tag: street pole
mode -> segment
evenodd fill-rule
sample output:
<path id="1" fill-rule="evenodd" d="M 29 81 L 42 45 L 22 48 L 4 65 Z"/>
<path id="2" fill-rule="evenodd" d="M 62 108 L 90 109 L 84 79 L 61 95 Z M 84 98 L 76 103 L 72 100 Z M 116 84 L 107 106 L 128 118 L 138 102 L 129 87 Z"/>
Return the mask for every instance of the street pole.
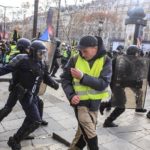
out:
<path id="1" fill-rule="evenodd" d="M 3 38 L 5 38 L 6 30 L 6 12 L 7 8 L 18 8 L 20 7 L 16 7 L 6 6 L 0 5 L 0 7 L 3 7 L 4 9 L 4 31 Z"/>
<path id="2" fill-rule="evenodd" d="M 56 37 L 60 36 L 59 35 L 59 29 L 60 17 L 60 12 L 61 4 L 61 0 L 59 0 L 58 7 L 58 12 L 57 19 L 56 32 Z"/>
<path id="3" fill-rule="evenodd" d="M 98 30 L 98 35 L 100 38 L 101 34 L 101 33 L 103 29 L 103 24 L 104 22 L 103 21 L 99 21 Z"/>
<path id="4" fill-rule="evenodd" d="M 5 39 L 6 27 L 6 7 L 4 7 L 4 33 L 3 38 Z"/>
<path id="5" fill-rule="evenodd" d="M 34 3 L 34 14 L 33 27 L 33 33 L 32 37 L 35 38 L 36 37 L 37 29 L 38 13 L 38 10 L 39 0 L 35 0 Z"/>

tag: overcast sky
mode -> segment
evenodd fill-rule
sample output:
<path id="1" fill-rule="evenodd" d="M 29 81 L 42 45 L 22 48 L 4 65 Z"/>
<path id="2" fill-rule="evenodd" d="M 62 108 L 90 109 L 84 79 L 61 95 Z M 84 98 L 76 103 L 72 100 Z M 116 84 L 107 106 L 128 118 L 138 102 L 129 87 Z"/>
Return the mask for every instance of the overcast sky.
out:
<path id="1" fill-rule="evenodd" d="M 8 0 L 10 1 L 6 0 L 0 0 L 0 5 L 15 7 L 21 7 L 21 4 L 25 2 L 29 2 L 31 6 L 32 5 L 34 4 L 34 0 Z M 9 9 L 8 7 L 6 14 L 6 15 L 11 21 L 12 17 L 12 12 L 17 12 L 17 8 L 13 8 Z M 87 2 L 91 2 L 93 0 L 77 0 L 77 1 L 79 5 L 80 4 L 87 3 Z M 71 5 L 76 3 L 75 2 L 76 0 L 66 0 L 67 1 L 67 5 Z M 29 16 L 33 13 L 33 6 L 32 9 L 27 11 L 26 15 Z M 56 3 L 51 3 L 52 1 L 56 1 L 54 0 L 49 0 L 50 4 L 50 6 L 56 6 Z M 48 1 L 46 0 L 39 0 L 39 5 L 45 1 Z M 62 0 L 61 1 L 61 5 L 64 5 L 65 4 L 65 0 Z M 1 10 L 4 10 L 2 9 L 4 8 L 0 7 Z M 2 11 L 1 13 L 3 13 Z M 17 17 L 16 15 L 15 17 Z"/>
<path id="2" fill-rule="evenodd" d="M 27 1 L 31 3 L 32 5 L 34 2 L 34 0 L 9 0 L 9 3 L 8 0 L 0 0 L 0 4 L 3 5 L 7 6 L 5 5 L 10 6 L 20 6 L 22 2 L 27 2 Z M 74 4 L 76 0 L 67 0 L 67 4 Z M 85 3 L 88 2 L 93 1 L 91 0 L 78 0 L 79 3 L 82 3 L 82 1 Z M 64 1 L 66 0 L 60 0 L 62 1 L 62 5 L 64 5 Z M 41 2 L 43 2 L 43 0 L 39 0 L 39 4 Z M 50 1 L 52 0 L 48 0 Z"/>

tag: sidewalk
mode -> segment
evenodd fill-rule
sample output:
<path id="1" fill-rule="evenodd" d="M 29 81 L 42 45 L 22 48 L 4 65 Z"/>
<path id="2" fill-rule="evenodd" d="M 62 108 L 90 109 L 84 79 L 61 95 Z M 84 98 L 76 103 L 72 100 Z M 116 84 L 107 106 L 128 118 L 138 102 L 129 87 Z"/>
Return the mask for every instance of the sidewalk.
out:
<path id="1" fill-rule="evenodd" d="M 74 113 L 67 100 L 63 92 L 62 87 L 57 91 L 47 87 L 47 90 L 43 98 L 45 106 L 44 111 L 44 119 L 48 121 L 49 125 L 46 127 L 40 127 L 37 131 L 33 132 L 37 139 L 22 142 L 22 146 L 23 146 L 22 150 L 67 150 L 66 146 L 52 139 L 52 133 L 54 132 L 58 134 L 70 142 L 71 142 L 74 136 L 77 127 L 77 123 L 75 118 Z M 133 110 L 126 110 L 126 112 L 116 121 L 121 127 L 110 129 L 105 129 L 101 127 L 105 119 L 109 115 L 108 111 L 103 117 L 99 115 L 97 128 L 99 139 L 100 150 L 150 150 L 150 120 L 146 118 L 145 114 L 139 115 Z M 7 141 L 10 136 L 12 136 L 21 125 L 25 115 L 24 114 L 19 103 L 18 102 L 11 114 L 0 123 L 0 150 L 7 150 L 11 149 L 7 145 Z M 1 109 L 4 105 L 8 96 L 7 87 L 8 89 L 8 83 L 0 82 L 0 107 Z M 146 103 L 146 107 L 150 109 L 150 102 Z M 150 90 L 148 90 L 147 98 L 150 97 Z"/>

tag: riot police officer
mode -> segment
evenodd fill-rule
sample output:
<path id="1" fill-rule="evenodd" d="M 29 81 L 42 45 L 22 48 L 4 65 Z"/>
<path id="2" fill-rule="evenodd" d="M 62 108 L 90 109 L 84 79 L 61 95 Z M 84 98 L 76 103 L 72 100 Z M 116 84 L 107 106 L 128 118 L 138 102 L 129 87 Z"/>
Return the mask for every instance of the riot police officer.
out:
<path id="1" fill-rule="evenodd" d="M 10 84 L 9 89 L 10 93 L 7 101 L 5 105 L 0 111 L 0 122 L 11 112 L 13 107 L 14 107 L 17 102 L 18 98 L 17 100 L 17 92 L 15 88 L 16 84 L 16 74 L 14 71 L 12 74 L 12 79 L 10 80 Z M 0 68 L 0 75 L 2 75 L 8 72 L 9 72 L 9 67 L 10 69 L 12 65 L 13 67 L 13 64 L 18 60 L 16 59 L 21 59 L 27 56 L 23 54 L 27 54 L 29 51 L 29 47 L 31 44 L 30 40 L 23 38 L 21 39 L 17 42 L 17 48 L 20 52 L 21 54 L 19 55 L 15 58 L 7 65 L 3 67 L 3 70 L 6 70 L 4 71 L 3 72 Z"/>
<path id="2" fill-rule="evenodd" d="M 113 96 L 115 100 L 115 104 L 116 106 L 112 113 L 108 116 L 103 125 L 105 127 L 119 127 L 112 121 L 114 121 L 125 111 L 125 107 L 127 100 L 125 92 L 125 87 L 130 87 L 131 90 L 135 93 L 136 97 L 135 96 L 136 102 L 136 112 L 144 113 L 148 110 L 142 108 L 142 96 L 141 85 L 139 84 L 143 83 L 140 81 L 128 82 L 125 81 L 120 79 L 121 80 L 120 83 L 122 83 L 118 86 L 116 82 L 116 70 L 119 72 L 117 69 L 116 64 L 117 59 L 114 59 L 112 65 L 113 71 L 112 80 L 110 85 L 112 90 Z M 132 56 L 132 58 L 137 58 L 138 56 L 139 49 L 136 46 L 132 45 L 134 46 L 130 46 L 127 50 L 127 55 L 121 57 Z M 105 102 L 101 104 L 100 109 L 101 114 L 103 115 L 103 113 L 104 109 L 111 106 L 111 102 Z M 124 64 L 122 67 L 124 71 L 123 75 L 125 76 L 126 73 L 130 72 L 129 70 L 129 66 L 128 64 Z M 137 76 L 140 76 L 138 73 Z"/>
<path id="3" fill-rule="evenodd" d="M 51 72 L 51 76 L 55 77 L 55 75 L 57 71 L 59 68 L 58 58 L 62 57 L 61 56 L 60 53 L 60 49 L 59 48 L 61 44 L 61 41 L 60 40 L 56 40 L 56 49 L 54 55 L 52 66 L 51 69 L 52 67 Z"/>
<path id="4" fill-rule="evenodd" d="M 12 73 L 12 79 L 10 80 L 10 84 L 9 89 L 10 93 L 7 101 L 4 107 L 0 111 L 0 122 L 10 113 L 17 102 L 18 98 L 17 100 L 17 92 L 15 88 L 15 81 L 16 83 L 15 73 Z M 18 58 L 19 60 L 24 58 L 25 57 L 27 56 L 23 54 L 29 54 L 29 48 L 31 44 L 30 40 L 25 38 L 22 38 L 18 40 L 17 44 L 17 48 L 20 52 L 20 54 L 10 62 L 8 66 L 10 65 L 10 66 L 14 64 L 15 60 L 16 62 Z M 39 109 L 41 117 L 42 118 L 43 116 L 43 110 L 44 104 L 42 100 L 42 99 L 39 98 Z M 42 119 L 42 122 L 41 125 L 46 126 L 48 125 L 48 122 Z M 28 139 L 32 139 L 35 137 L 30 137 L 32 136 L 28 137 L 26 138 Z"/>
<path id="5" fill-rule="evenodd" d="M 0 69 L 0 75 L 2 75 L 6 74 L 10 72 L 15 72 L 16 83 L 15 84 L 15 88 L 17 92 L 17 97 L 26 115 L 26 117 L 21 127 L 20 128 L 14 136 L 9 138 L 8 144 L 12 149 L 13 150 L 20 150 L 21 148 L 21 144 L 20 146 L 21 141 L 31 133 L 38 128 L 42 121 L 40 114 L 39 108 L 38 107 L 39 103 L 39 99 L 38 95 L 40 86 L 42 81 L 48 85 L 56 89 L 58 89 L 59 85 L 49 76 L 48 70 L 46 66 L 43 62 L 43 59 L 47 51 L 46 48 L 42 42 L 38 41 L 34 41 L 31 45 L 30 47 L 30 51 L 29 55 L 25 55 L 22 59 L 18 56 L 19 58 L 14 61 L 12 65 L 8 65 L 3 68 Z"/>

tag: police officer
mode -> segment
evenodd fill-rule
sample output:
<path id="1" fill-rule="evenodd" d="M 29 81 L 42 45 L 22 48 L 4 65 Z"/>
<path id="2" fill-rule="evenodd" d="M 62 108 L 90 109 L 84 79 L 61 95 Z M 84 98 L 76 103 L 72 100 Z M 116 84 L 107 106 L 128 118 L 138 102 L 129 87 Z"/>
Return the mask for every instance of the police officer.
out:
<path id="1" fill-rule="evenodd" d="M 21 148 L 21 144 L 20 146 L 21 141 L 25 138 L 31 133 L 38 128 L 42 121 L 40 114 L 39 107 L 38 109 L 39 102 L 39 98 L 37 95 L 39 92 L 40 85 L 42 81 L 48 85 L 56 89 L 59 87 L 57 83 L 53 80 L 51 78 L 49 75 L 47 67 L 43 62 L 43 58 L 46 58 L 44 54 L 46 53 L 46 48 L 41 41 L 35 41 L 31 44 L 30 48 L 30 52 L 29 55 L 26 55 L 21 59 L 19 55 L 17 60 L 16 58 L 12 65 L 7 65 L 3 68 L 0 69 L 0 75 L 3 75 L 11 72 L 15 72 L 16 76 L 16 81 L 15 86 L 17 93 L 17 97 L 26 115 L 26 117 L 21 127 L 20 128 L 14 136 L 9 138 L 8 144 L 12 149 L 13 150 L 20 150 Z"/>
<path id="2" fill-rule="evenodd" d="M 74 108 L 75 113 L 78 123 L 78 129 L 75 137 L 69 149 L 70 150 L 76 150 L 83 149 L 87 145 L 90 150 L 98 150 L 98 138 L 96 132 L 96 126 L 98 110 L 101 102 L 101 99 L 105 98 L 109 96 L 107 89 L 111 79 L 112 69 L 111 59 L 106 56 L 106 52 L 103 46 L 101 37 L 97 38 L 89 35 L 81 38 L 79 45 L 79 50 L 80 52 L 78 56 L 72 57 L 64 69 L 64 73 L 62 75 L 62 86 L 67 97 L 70 103 Z"/>
<path id="3" fill-rule="evenodd" d="M 14 72 L 12 75 L 12 79 L 10 81 L 9 91 L 10 91 L 9 97 L 4 107 L 0 111 L 0 122 L 10 113 L 17 102 L 18 98 L 17 100 L 17 92 L 15 88 L 16 84 L 15 86 L 16 80 L 16 75 Z M 20 52 L 21 55 L 20 55 L 14 59 L 9 63 L 10 67 L 14 62 L 15 61 L 17 61 L 17 59 L 24 59 L 22 58 L 27 56 L 23 54 L 29 54 L 29 48 L 31 44 L 30 40 L 25 38 L 22 38 L 18 40 L 17 44 L 17 48 Z M 43 101 L 39 98 L 39 110 L 41 115 L 41 119 L 43 115 L 43 109 L 44 105 Z M 42 119 L 42 121 L 41 125 L 45 126 L 48 125 L 48 122 Z M 29 139 L 33 139 L 35 137 L 28 137 Z"/>
<path id="4" fill-rule="evenodd" d="M 56 40 L 56 48 L 53 60 L 52 66 L 51 69 L 52 67 L 51 72 L 51 76 L 55 77 L 55 75 L 57 71 L 59 68 L 58 58 L 62 57 L 61 56 L 60 53 L 60 49 L 59 48 L 61 44 L 61 41 L 60 40 Z"/>
<path id="5" fill-rule="evenodd" d="M 18 98 L 17 97 L 17 92 L 15 87 L 17 82 L 16 76 L 16 72 L 13 72 L 12 75 L 12 79 L 10 80 L 10 84 L 9 89 L 10 93 L 6 103 L 4 107 L 0 111 L 0 122 L 11 112 L 13 107 L 14 107 L 17 102 Z M 5 73 L 9 72 L 9 68 L 11 68 L 16 61 L 19 61 L 16 59 L 22 59 L 22 58 L 27 56 L 23 54 L 27 54 L 29 52 L 29 48 L 31 44 L 30 40 L 23 38 L 21 39 L 17 42 L 17 48 L 20 52 L 21 54 L 10 62 L 8 65 L 3 67 L 3 69 L 0 69 L 0 75 L 7 74 Z M 4 70 L 6 71 L 3 71 Z"/>
<path id="6" fill-rule="evenodd" d="M 123 83 L 124 82 L 123 80 L 121 85 L 120 87 L 116 86 L 115 74 L 116 68 L 116 58 L 112 60 L 113 71 L 112 80 L 111 84 L 110 84 L 113 95 L 113 96 L 115 99 L 117 105 L 111 114 L 108 116 L 103 125 L 103 127 L 117 127 L 119 126 L 112 121 L 114 121 L 125 111 L 126 97 L 124 90 L 126 90 L 123 88 L 129 85 L 124 85 L 129 83 Z M 136 101 L 137 103 L 136 112 L 144 113 L 148 110 L 142 108 L 141 101 L 142 103 L 142 99 L 141 90 L 140 88 L 136 88 L 136 83 L 135 85 L 133 84 L 131 89 L 136 95 Z M 133 56 L 134 57 L 138 57 L 138 54 L 139 50 L 136 45 L 135 47 L 134 45 L 132 46 L 130 46 L 127 50 L 127 55 Z M 101 104 L 100 109 L 101 114 L 103 115 L 104 108 L 111 107 L 111 102 L 105 102 Z M 126 70 L 126 72 L 128 71 L 130 70 Z"/>

